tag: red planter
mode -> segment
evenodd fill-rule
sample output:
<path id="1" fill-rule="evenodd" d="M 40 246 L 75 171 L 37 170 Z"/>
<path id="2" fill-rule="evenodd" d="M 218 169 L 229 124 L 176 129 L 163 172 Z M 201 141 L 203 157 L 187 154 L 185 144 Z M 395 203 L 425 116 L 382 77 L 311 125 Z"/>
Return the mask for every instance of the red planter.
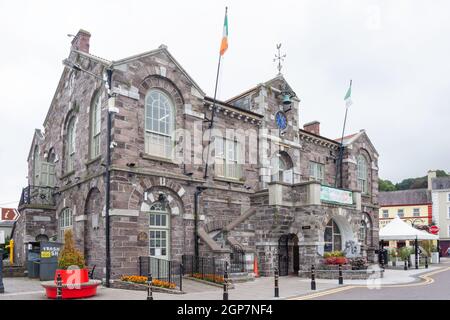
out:
<path id="1" fill-rule="evenodd" d="M 55 276 L 54 281 L 56 285 L 58 273 L 59 275 L 60 273 L 62 281 L 62 284 L 78 284 L 85 283 L 89 282 L 88 269 L 81 269 L 67 270 L 57 269 L 55 273 Z"/>
<path id="2" fill-rule="evenodd" d="M 65 288 L 62 289 L 62 299 L 78 299 L 91 297 L 96 295 L 99 283 L 97 283 L 90 285 L 86 285 L 86 284 L 77 289 L 73 289 Z M 47 297 L 51 299 L 56 299 L 57 293 L 57 288 L 54 286 L 49 286 L 45 287 Z"/>

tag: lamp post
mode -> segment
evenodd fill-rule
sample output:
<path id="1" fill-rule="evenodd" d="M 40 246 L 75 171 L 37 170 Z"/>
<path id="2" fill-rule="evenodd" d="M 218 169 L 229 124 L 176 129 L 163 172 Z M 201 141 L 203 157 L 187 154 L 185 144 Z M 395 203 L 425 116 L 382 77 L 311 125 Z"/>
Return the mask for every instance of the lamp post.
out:
<path id="1" fill-rule="evenodd" d="M 105 247 L 105 286 L 110 287 L 111 264 L 110 241 L 110 213 L 109 215 L 110 207 L 110 177 L 111 155 L 112 143 L 111 139 L 112 121 L 114 114 L 119 112 L 117 107 L 115 107 L 115 96 L 112 91 L 112 81 L 113 69 L 111 65 L 107 67 L 106 71 L 103 78 L 96 74 L 84 69 L 79 65 L 67 59 L 63 60 L 63 64 L 73 70 L 79 72 L 83 72 L 101 81 L 107 90 L 108 101 L 107 132 L 107 148 L 105 168 L 105 236 L 106 240 Z"/>

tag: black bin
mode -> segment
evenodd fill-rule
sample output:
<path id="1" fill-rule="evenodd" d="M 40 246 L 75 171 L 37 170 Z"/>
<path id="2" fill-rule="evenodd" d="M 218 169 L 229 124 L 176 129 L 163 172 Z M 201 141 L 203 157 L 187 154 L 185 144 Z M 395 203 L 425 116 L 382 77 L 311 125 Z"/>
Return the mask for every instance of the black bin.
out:
<path id="1" fill-rule="evenodd" d="M 37 249 L 35 245 L 31 247 L 33 248 L 28 250 L 27 259 L 27 265 L 28 277 L 31 278 L 39 278 L 39 272 L 40 252 L 38 247 Z"/>
<path id="2" fill-rule="evenodd" d="M 59 253 L 63 244 L 55 242 L 40 242 L 40 260 L 39 277 L 41 281 L 49 281 L 54 279 L 55 273 L 58 267 L 58 261 Z"/>

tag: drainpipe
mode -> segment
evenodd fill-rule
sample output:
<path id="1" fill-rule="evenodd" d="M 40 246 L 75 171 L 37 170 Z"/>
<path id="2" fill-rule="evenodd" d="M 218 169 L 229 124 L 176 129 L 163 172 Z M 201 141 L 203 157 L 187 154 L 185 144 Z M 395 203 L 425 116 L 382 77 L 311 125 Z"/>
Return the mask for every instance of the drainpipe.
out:
<path id="1" fill-rule="evenodd" d="M 199 254 L 199 248 L 198 241 L 199 243 L 198 228 L 198 223 L 199 217 L 198 219 L 199 198 L 200 194 L 208 188 L 202 186 L 198 186 L 194 194 L 194 255 L 196 259 L 197 260 L 198 260 Z"/>

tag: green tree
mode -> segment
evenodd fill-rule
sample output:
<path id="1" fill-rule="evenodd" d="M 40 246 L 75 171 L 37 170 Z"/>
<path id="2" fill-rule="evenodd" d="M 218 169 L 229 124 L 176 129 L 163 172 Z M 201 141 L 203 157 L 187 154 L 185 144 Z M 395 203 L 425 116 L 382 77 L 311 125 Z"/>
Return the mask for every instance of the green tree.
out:
<path id="1" fill-rule="evenodd" d="M 389 180 L 387 180 L 379 179 L 379 190 L 380 192 L 387 191 L 396 191 L 396 188 L 394 184 Z"/>

